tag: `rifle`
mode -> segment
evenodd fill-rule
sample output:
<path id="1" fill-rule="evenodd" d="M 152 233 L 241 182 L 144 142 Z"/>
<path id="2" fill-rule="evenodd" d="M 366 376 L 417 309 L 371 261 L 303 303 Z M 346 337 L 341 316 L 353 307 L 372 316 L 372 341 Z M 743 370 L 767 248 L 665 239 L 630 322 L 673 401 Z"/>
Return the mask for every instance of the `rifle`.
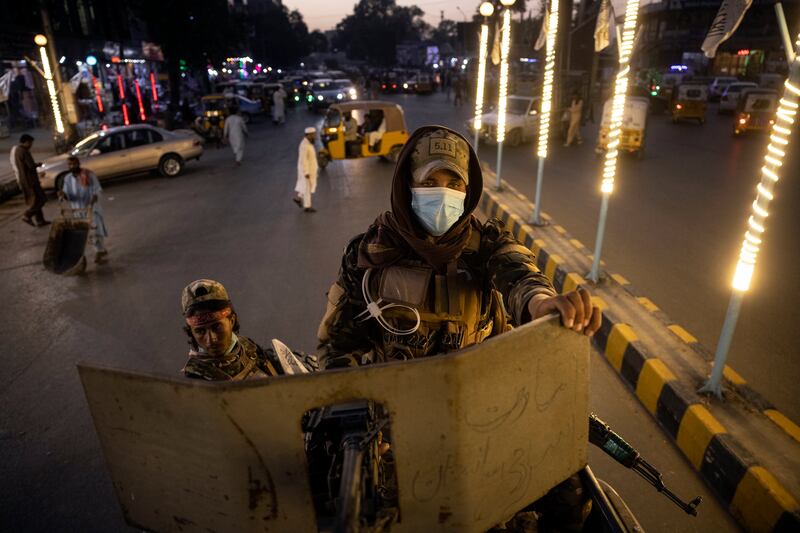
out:
<path id="1" fill-rule="evenodd" d="M 383 407 L 364 401 L 329 406 L 310 412 L 304 426 L 307 438 L 306 446 L 314 501 L 320 526 L 327 521 L 333 533 L 356 533 L 360 531 L 383 532 L 396 516 L 396 507 L 392 508 L 384 494 L 384 470 L 378 447 L 378 436 L 389 422 L 389 417 L 383 413 Z"/>
<path id="2" fill-rule="evenodd" d="M 697 516 L 697 508 L 702 501 L 702 497 L 698 496 L 687 504 L 665 486 L 660 472 L 653 466 L 641 457 L 638 451 L 616 433 L 604 422 L 592 413 L 589 417 L 589 441 L 601 449 L 612 458 L 625 467 L 633 470 L 690 516 Z"/>

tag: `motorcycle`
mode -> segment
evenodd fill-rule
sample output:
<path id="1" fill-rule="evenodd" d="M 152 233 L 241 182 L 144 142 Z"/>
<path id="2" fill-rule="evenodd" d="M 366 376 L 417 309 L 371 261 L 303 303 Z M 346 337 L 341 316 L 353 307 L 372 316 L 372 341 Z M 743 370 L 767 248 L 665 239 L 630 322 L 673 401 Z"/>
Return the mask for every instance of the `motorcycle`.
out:
<path id="1" fill-rule="evenodd" d="M 379 533 L 391 530 L 391 525 L 399 516 L 396 493 L 392 483 L 396 475 L 390 453 L 380 451 L 385 444 L 382 438 L 389 425 L 389 417 L 381 407 L 371 402 L 358 402 L 326 407 L 311 414 L 304 429 L 307 433 L 306 446 L 313 497 L 319 530 L 337 533 Z M 595 477 L 591 467 L 587 465 L 577 473 L 583 489 L 591 498 L 592 506 L 583 526 L 584 531 L 615 533 L 639 533 L 644 531 L 634 514 L 612 486 Z M 589 415 L 589 442 L 598 447 L 620 464 L 634 471 L 687 514 L 697 517 L 697 508 L 703 500 L 699 496 L 686 503 L 665 486 L 661 473 L 641 456 L 639 452 L 593 413 Z M 538 505 L 535 501 L 528 509 L 540 511 L 548 504 Z"/>

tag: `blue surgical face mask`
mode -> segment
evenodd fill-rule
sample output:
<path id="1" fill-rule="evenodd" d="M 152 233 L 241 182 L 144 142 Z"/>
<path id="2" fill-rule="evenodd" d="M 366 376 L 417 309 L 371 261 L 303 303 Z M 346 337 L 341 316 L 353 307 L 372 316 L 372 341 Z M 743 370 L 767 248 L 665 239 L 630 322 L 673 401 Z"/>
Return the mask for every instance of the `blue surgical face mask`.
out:
<path id="1" fill-rule="evenodd" d="M 447 232 L 463 214 L 466 193 L 445 187 L 427 187 L 423 188 L 411 188 L 412 196 L 411 206 L 418 220 L 427 231 L 434 236 L 440 236 Z"/>

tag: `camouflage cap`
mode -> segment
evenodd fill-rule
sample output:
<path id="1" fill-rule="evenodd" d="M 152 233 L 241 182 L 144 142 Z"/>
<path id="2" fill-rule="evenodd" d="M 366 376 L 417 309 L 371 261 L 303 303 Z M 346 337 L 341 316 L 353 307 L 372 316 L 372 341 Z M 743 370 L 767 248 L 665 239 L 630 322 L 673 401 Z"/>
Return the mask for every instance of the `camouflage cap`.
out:
<path id="1" fill-rule="evenodd" d="M 450 170 L 463 179 L 465 183 L 469 184 L 469 147 L 466 141 L 460 136 L 452 132 L 442 129 L 438 129 L 421 136 L 417 141 L 411 156 L 411 170 L 414 181 L 420 183 L 432 173 L 443 169 Z"/>
<path id="2" fill-rule="evenodd" d="M 181 296 L 181 303 L 182 311 L 185 315 L 192 306 L 209 301 L 220 301 L 229 302 L 230 300 L 227 292 L 223 285 L 217 281 L 206 279 L 200 279 L 192 282 L 183 289 Z"/>

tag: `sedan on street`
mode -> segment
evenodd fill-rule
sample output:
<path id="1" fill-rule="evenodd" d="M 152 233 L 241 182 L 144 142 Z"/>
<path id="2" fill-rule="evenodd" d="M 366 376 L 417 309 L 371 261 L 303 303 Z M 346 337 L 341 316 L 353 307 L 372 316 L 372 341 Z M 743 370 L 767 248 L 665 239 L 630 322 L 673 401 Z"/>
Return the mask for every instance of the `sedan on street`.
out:
<path id="1" fill-rule="evenodd" d="M 517 146 L 523 142 L 535 139 L 538 135 L 539 118 L 538 114 L 539 106 L 539 97 L 509 96 L 507 100 L 506 127 L 505 143 L 509 146 Z M 480 137 L 491 143 L 496 143 L 498 119 L 498 114 L 495 109 L 481 116 L 481 123 Z M 465 123 L 465 125 L 470 134 L 474 136 L 474 117 Z"/>
<path id="2" fill-rule="evenodd" d="M 202 139 L 190 132 L 172 132 L 149 125 L 136 125 L 115 127 L 93 133 L 83 139 L 69 152 L 46 159 L 38 169 L 40 183 L 44 189 L 60 189 L 68 169 L 67 157 L 75 155 L 80 158 L 82 166 L 95 172 L 99 180 L 118 176 L 146 171 L 157 170 L 166 177 L 174 177 L 180 174 L 186 161 L 200 158 L 203 153 Z"/>
<path id="3" fill-rule="evenodd" d="M 357 99 L 357 91 L 354 84 L 349 79 L 315 79 L 311 85 L 310 91 L 307 97 L 307 103 L 309 110 L 314 111 L 325 109 L 332 104 Z"/>

